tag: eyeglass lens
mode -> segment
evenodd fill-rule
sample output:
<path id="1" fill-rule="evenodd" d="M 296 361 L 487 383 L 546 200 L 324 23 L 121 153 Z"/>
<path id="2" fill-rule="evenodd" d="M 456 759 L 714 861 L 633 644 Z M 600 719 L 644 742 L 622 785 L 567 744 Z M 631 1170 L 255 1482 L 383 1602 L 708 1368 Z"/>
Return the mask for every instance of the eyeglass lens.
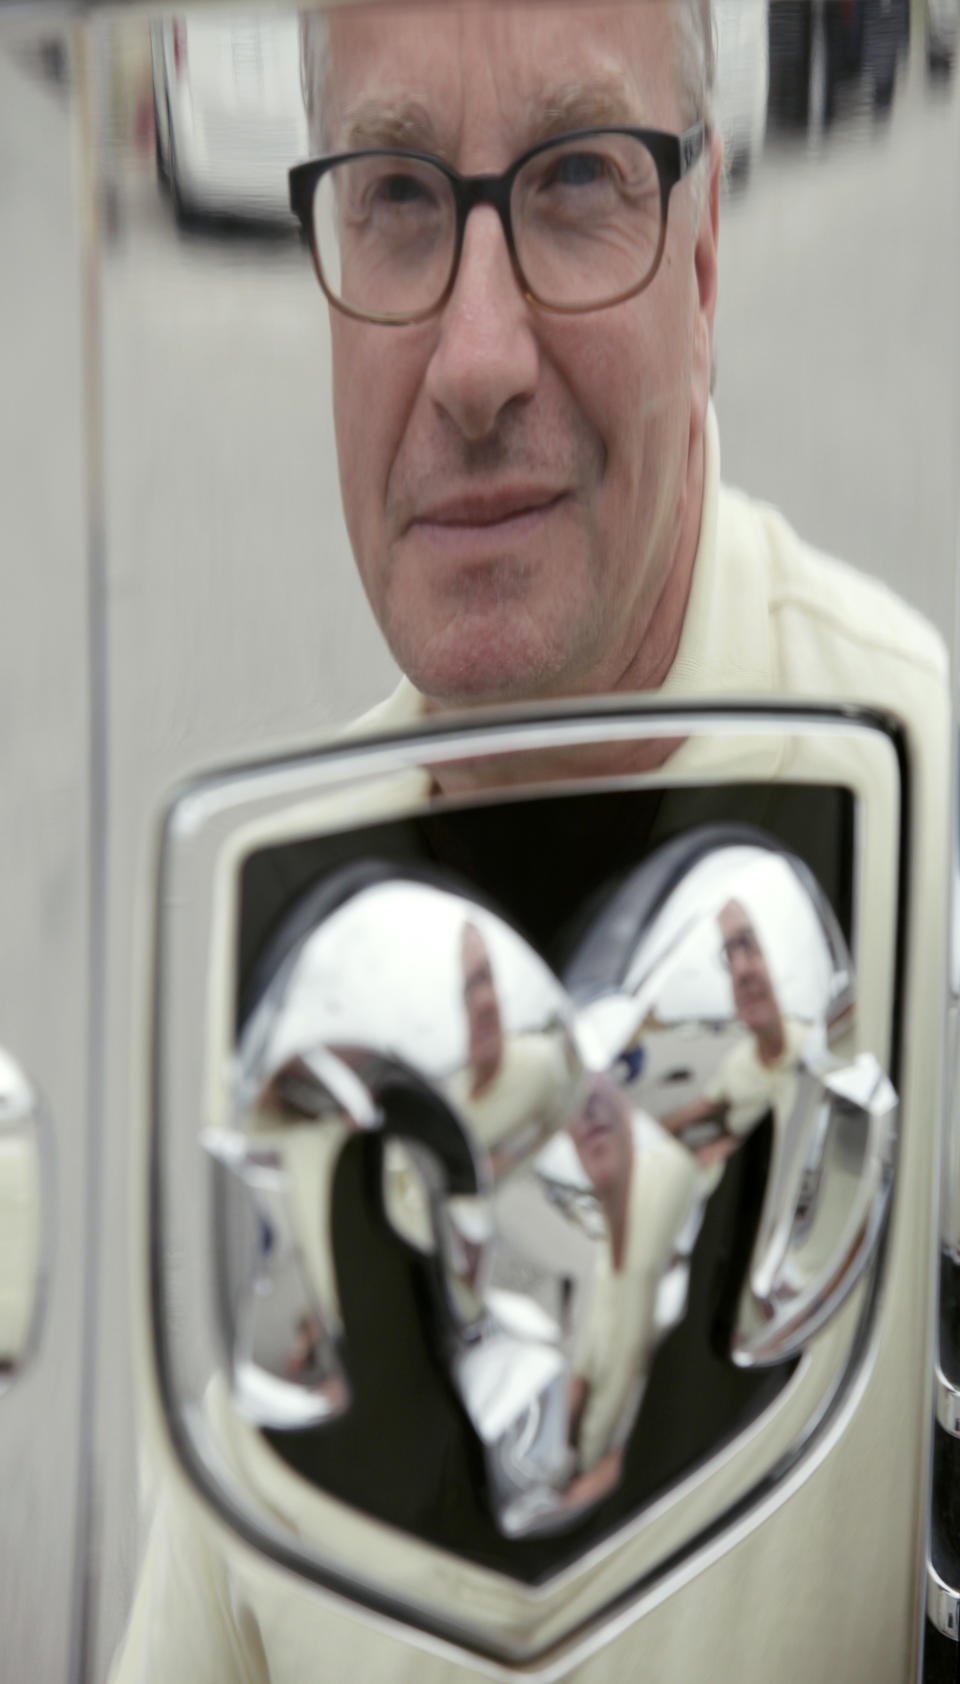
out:
<path id="1" fill-rule="evenodd" d="M 318 182 L 313 205 L 313 229 L 317 256 L 326 285 L 333 296 L 360 313 L 401 318 L 429 309 L 442 295 L 448 282 L 456 245 L 456 208 L 450 181 L 433 166 L 399 154 L 347 159 L 334 166 Z"/>
<path id="2" fill-rule="evenodd" d="M 533 156 L 519 173 L 514 184 L 511 208 L 519 263 L 533 293 L 545 303 L 571 306 L 604 302 L 636 288 L 646 278 L 656 259 L 660 237 L 661 209 L 659 178 L 654 160 L 644 144 L 631 136 L 610 134 L 566 143 Z"/>
<path id="3" fill-rule="evenodd" d="M 742 960 L 750 960 L 756 958 L 760 952 L 759 944 L 756 936 L 752 929 L 746 929 L 734 933 L 722 946 L 722 956 L 726 964 L 731 967 L 738 958 Z"/>
<path id="4" fill-rule="evenodd" d="M 603 304 L 640 287 L 656 264 L 661 237 L 661 197 L 657 167 L 644 142 L 628 135 L 608 134 L 565 140 L 530 157 L 512 182 L 511 216 L 517 260 L 529 291 L 543 304 L 577 308 Z M 314 245 L 325 284 L 334 298 L 361 314 L 400 319 L 429 311 L 445 294 L 456 258 L 457 220 L 454 187 L 446 175 L 432 164 L 399 153 L 342 159 L 320 178 L 313 202 Z"/>

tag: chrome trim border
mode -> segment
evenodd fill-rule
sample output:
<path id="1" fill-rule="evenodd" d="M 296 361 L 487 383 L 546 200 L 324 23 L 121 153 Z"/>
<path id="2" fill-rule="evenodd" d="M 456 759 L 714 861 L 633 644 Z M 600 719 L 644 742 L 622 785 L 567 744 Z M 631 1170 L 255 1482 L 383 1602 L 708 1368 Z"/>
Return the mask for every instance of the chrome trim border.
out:
<path id="1" fill-rule="evenodd" d="M 555 1665 L 569 1658 L 569 1644 L 594 1646 L 621 1624 L 640 1593 L 650 1591 L 705 1546 L 722 1547 L 722 1536 L 786 1488 L 801 1456 L 812 1453 L 868 1359 L 871 1313 L 882 1265 L 819 1336 L 772 1407 L 733 1441 L 567 1569 L 534 1588 L 453 1558 L 365 1518 L 349 1549 L 340 1548 L 344 1506 L 316 1494 L 327 1515 L 324 1552 L 308 1548 L 244 1488 L 209 1431 L 201 1401 L 214 1321 L 202 1315 L 214 1284 L 203 1273 L 204 1191 L 196 1184 L 195 1135 L 224 1116 L 233 1040 L 232 964 L 238 913 L 237 880 L 246 856 L 263 846 L 361 825 L 364 791 L 377 790 L 376 820 L 407 816 L 439 801 L 423 794 L 425 768 L 467 758 L 636 741 L 650 737 L 726 739 L 734 767 L 692 776 L 666 767 L 654 774 L 511 784 L 491 800 L 600 789 L 756 781 L 811 782 L 811 768 L 783 771 L 784 744 L 828 745 L 819 782 L 849 786 L 857 799 L 853 949 L 856 968 L 878 998 L 894 999 L 894 1058 L 905 917 L 901 841 L 909 816 L 906 758 L 896 722 L 874 711 L 764 704 L 682 707 L 631 700 L 438 722 L 411 734 L 342 743 L 282 763 L 227 772 L 189 785 L 172 804 L 163 840 L 159 884 L 151 1150 L 150 1280 L 155 1365 L 167 1430 L 184 1471 L 203 1500 L 231 1530 L 280 1565 L 398 1624 L 398 1633 L 415 1642 L 445 1641 L 495 1663 Z M 189 1361 L 169 1337 L 185 1300 L 183 1280 L 200 1309 Z M 367 1552 L 373 1544 L 404 1569 L 370 1583 Z M 874 1015 L 865 1037 L 890 1067 L 890 1025 Z M 769 752 L 762 772 L 736 767 L 737 754 L 760 745 Z M 875 917 L 877 872 L 892 912 L 887 921 Z M 176 1277 L 163 1270 L 161 1236 L 177 1260 Z M 842 744 L 849 775 L 830 775 Z M 874 915 L 865 916 L 864 885 L 869 876 Z M 385 781 L 395 786 L 395 805 L 381 804 Z"/>

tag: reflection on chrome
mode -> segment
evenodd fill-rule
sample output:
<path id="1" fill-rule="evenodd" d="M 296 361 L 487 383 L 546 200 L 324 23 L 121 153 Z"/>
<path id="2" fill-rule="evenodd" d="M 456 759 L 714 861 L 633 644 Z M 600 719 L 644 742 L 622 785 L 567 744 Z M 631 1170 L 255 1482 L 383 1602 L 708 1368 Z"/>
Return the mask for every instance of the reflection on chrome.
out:
<path id="1" fill-rule="evenodd" d="M 236 1408 L 265 1428 L 317 1426 L 351 1406 L 332 1225 L 338 1160 L 347 1142 L 366 1137 L 379 1165 L 376 1217 L 426 1261 L 443 1364 L 483 1448 L 489 1508 L 505 1536 L 527 1535 L 565 1527 L 617 1485 L 658 1341 L 685 1315 L 690 1260 L 706 1204 L 731 1156 L 769 1118 L 773 1142 L 765 1196 L 734 1329 L 731 1361 L 745 1366 L 793 1355 L 849 1291 L 873 1249 L 889 1183 L 896 1097 L 871 1056 L 856 1052 L 851 966 L 834 916 L 804 868 L 770 847 L 726 842 L 685 838 L 685 858 L 661 895 L 663 855 L 641 866 L 601 912 L 561 983 L 528 944 L 497 915 L 460 894 L 379 868 L 347 869 L 321 916 L 281 962 L 241 1037 L 235 1126 L 203 1137 L 222 1169 L 219 1233 L 222 1314 Z"/>
<path id="2" fill-rule="evenodd" d="M 265 1426 L 306 1427 L 342 1411 L 349 1403 L 349 1387 L 337 1349 L 340 1322 L 329 1237 L 329 1210 L 333 1175 L 341 1147 L 350 1134 L 376 1126 L 381 1119 L 365 1085 L 345 1061 L 319 1045 L 284 1059 L 247 1108 L 245 1132 L 205 1130 L 202 1141 L 227 1172 L 221 1186 L 228 1253 L 225 1257 L 235 1400 L 242 1411 Z"/>
<path id="3" fill-rule="evenodd" d="M 568 979 L 576 992 L 592 994 L 579 1019 L 622 1078 L 630 1098 L 687 1148 L 698 1165 L 705 1196 L 717 1186 L 726 1162 L 767 1118 L 773 1129 L 765 1196 L 733 1336 L 732 1360 L 741 1366 L 780 1362 L 796 1354 L 855 1284 L 874 1247 L 889 1191 L 895 1141 L 896 1095 L 872 1054 L 857 1049 L 850 956 L 832 911 L 805 867 L 772 848 L 739 844 L 698 850 L 694 838 L 689 868 L 647 921 L 633 949 L 623 947 L 623 930 L 638 922 L 634 907 L 644 899 L 645 866 L 624 886 L 594 929 Z M 619 987 L 603 981 L 615 963 L 620 967 Z"/>

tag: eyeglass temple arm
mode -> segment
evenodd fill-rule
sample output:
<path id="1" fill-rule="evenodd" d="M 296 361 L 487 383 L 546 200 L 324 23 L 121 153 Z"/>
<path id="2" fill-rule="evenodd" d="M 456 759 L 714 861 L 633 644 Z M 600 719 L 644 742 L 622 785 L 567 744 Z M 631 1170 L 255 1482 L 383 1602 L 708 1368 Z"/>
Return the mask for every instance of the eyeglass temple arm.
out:
<path id="1" fill-rule="evenodd" d="M 684 177 L 699 159 L 704 149 L 709 132 L 706 124 L 701 120 L 686 130 L 678 137 L 680 164 L 680 177 Z"/>

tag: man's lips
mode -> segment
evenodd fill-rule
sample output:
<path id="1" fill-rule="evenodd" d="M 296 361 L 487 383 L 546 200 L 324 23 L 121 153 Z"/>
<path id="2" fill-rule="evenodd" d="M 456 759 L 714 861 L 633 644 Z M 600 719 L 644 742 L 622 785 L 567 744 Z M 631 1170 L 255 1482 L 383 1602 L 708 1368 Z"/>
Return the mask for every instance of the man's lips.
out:
<path id="1" fill-rule="evenodd" d="M 416 509 L 407 523 L 407 531 L 414 528 L 454 536 L 461 531 L 470 533 L 490 528 L 505 528 L 525 522 L 533 522 L 549 513 L 565 499 L 566 491 L 552 487 L 529 486 L 519 485 L 482 491 L 476 490 L 445 497 Z"/>

